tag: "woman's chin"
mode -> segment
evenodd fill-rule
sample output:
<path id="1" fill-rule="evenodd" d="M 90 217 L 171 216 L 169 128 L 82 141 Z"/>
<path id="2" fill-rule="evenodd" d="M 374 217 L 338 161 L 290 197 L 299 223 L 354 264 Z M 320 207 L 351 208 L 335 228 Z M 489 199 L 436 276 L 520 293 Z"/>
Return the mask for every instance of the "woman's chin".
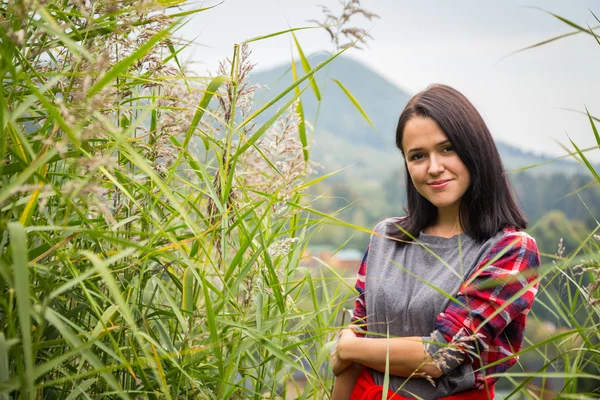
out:
<path id="1" fill-rule="evenodd" d="M 444 209 L 455 206 L 458 201 L 459 200 L 453 199 L 430 199 L 429 201 L 439 210 Z"/>

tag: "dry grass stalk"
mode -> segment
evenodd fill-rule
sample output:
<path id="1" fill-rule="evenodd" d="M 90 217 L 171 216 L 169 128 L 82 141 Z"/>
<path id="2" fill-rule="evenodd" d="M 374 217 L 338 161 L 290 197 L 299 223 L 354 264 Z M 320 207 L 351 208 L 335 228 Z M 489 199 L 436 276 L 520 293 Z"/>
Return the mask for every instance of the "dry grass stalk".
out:
<path id="1" fill-rule="evenodd" d="M 450 362 L 462 362 L 465 356 L 470 358 L 477 357 L 475 342 L 486 337 L 482 334 L 478 333 L 467 335 L 465 328 L 461 328 L 447 345 L 441 348 L 430 358 L 429 363 L 442 370 L 446 369 L 449 365 Z M 426 354 L 430 354 L 429 350 L 434 343 L 427 342 L 425 346 Z M 431 336 L 434 337 L 438 333 L 437 331 Z"/>
<path id="2" fill-rule="evenodd" d="M 356 16 L 361 15 L 370 21 L 380 16 L 363 8 L 360 3 L 360 0 L 338 0 L 343 9 L 337 15 L 327 7 L 321 4 L 322 12 L 325 18 L 322 22 L 312 19 L 307 22 L 313 22 L 325 29 L 328 33 L 337 50 L 339 50 L 354 45 L 355 48 L 362 49 L 361 45 L 367 45 L 367 39 L 372 39 L 372 36 L 365 29 L 350 25 L 350 20 Z M 341 43 L 342 40 L 348 40 L 344 43 Z"/>

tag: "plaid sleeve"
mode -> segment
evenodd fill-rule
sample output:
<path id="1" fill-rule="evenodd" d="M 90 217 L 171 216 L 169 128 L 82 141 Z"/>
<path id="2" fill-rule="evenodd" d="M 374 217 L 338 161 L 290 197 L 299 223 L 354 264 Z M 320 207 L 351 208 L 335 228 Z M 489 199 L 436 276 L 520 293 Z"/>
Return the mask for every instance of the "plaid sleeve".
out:
<path id="1" fill-rule="evenodd" d="M 472 363 L 475 374 L 475 386 L 480 388 L 495 382 L 498 378 L 486 378 L 486 375 L 503 372 L 509 369 L 517 361 L 513 354 L 521 351 L 524 334 L 526 317 L 532 305 L 537 291 L 540 256 L 535 240 L 525 232 L 513 230 L 505 230 L 505 234 L 479 264 L 476 269 L 461 286 L 455 300 L 436 319 L 434 334 L 439 333 L 449 342 L 451 348 L 460 349 L 466 356 L 465 362 Z"/>
<path id="2" fill-rule="evenodd" d="M 366 331 L 366 318 L 365 287 L 365 282 L 367 263 L 367 258 L 369 249 L 367 248 L 358 270 L 356 283 L 355 287 L 358 293 L 358 297 L 355 301 L 355 306 L 352 314 L 351 323 L 358 326 L 361 330 Z M 357 336 L 364 337 L 365 333 L 356 332 Z"/>

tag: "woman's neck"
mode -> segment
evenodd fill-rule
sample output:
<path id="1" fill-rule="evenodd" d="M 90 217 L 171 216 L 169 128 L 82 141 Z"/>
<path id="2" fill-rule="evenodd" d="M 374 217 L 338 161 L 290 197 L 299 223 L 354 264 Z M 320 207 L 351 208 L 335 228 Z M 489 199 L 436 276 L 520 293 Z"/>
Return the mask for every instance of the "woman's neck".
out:
<path id="1" fill-rule="evenodd" d="M 434 225 L 427 227 L 424 231 L 424 233 L 436 236 L 439 236 L 448 238 L 464 232 L 463 231 L 459 216 L 459 206 L 458 205 L 440 209 L 438 207 L 438 212 L 436 222 Z"/>

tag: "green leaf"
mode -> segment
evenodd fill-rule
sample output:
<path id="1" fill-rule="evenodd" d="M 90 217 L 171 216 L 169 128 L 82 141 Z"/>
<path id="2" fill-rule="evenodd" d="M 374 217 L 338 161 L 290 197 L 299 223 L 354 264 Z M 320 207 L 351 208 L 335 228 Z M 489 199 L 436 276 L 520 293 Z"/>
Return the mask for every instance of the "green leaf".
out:
<path id="1" fill-rule="evenodd" d="M 349 99 L 361 114 L 363 117 L 376 132 L 376 129 L 373 123 L 358 101 L 354 96 L 340 81 L 336 79 L 332 79 L 343 91 Z"/>
<path id="2" fill-rule="evenodd" d="M 184 148 L 182 148 L 181 152 L 185 158 L 186 158 L 192 169 L 200 179 L 205 185 L 205 190 L 208 191 L 210 196 L 213 200 L 219 212 L 222 213 L 224 212 L 224 208 L 219 196 L 212 182 L 213 178 L 211 177 L 206 169 L 206 165 L 202 163 L 197 162 L 189 152 Z M 170 137 L 171 142 L 177 146 L 182 147 L 179 143 L 174 137 Z"/>
<path id="3" fill-rule="evenodd" d="M 37 91 L 38 93 L 34 92 L 26 97 L 20 102 L 14 108 L 8 120 L 11 122 L 16 122 L 24 113 L 28 112 L 40 95 L 47 96 L 46 92 L 53 88 L 62 78 L 61 76 L 56 76 L 49 80 Z"/>
<path id="4" fill-rule="evenodd" d="M 45 110 L 51 118 L 53 120 L 58 124 L 76 147 L 80 147 L 80 142 L 75 132 L 72 128 L 65 120 L 62 116 L 60 112 L 44 93 L 40 92 L 35 86 L 28 82 L 27 85 L 29 90 L 33 92 L 37 98 L 39 102 L 43 104 L 45 108 Z"/>
<path id="5" fill-rule="evenodd" d="M 198 106 L 186 135 L 183 145 L 184 148 L 186 148 L 192 136 L 194 131 L 202 118 L 210 102 L 210 101 L 217 92 L 220 86 L 224 83 L 232 79 L 228 76 L 221 75 L 213 78 L 205 90 L 202 98 Z"/>
<path id="6" fill-rule="evenodd" d="M 270 126 L 277 121 L 282 114 L 288 110 L 293 103 L 306 89 L 306 86 L 298 93 L 293 96 L 283 107 L 279 109 L 277 113 L 271 118 L 262 126 L 239 147 L 233 157 L 235 159 L 236 159 L 258 140 L 261 136 L 265 134 Z"/>
<path id="7" fill-rule="evenodd" d="M 193 289 L 193 283 L 194 277 L 190 267 L 187 267 L 184 271 L 183 276 L 182 305 L 181 307 L 183 311 L 190 313 L 194 312 Z"/>
<path id="8" fill-rule="evenodd" d="M 11 115 L 5 101 L 6 100 L 3 94 L 0 98 L 0 130 L 1 134 L 0 141 L 0 158 L 6 161 L 0 163 L 0 177 L 4 174 L 5 167 L 8 160 L 6 156 L 8 141 L 6 138 L 6 123 L 10 116 Z M 0 60 L 2 56 L 0 52 Z"/>
<path id="9" fill-rule="evenodd" d="M 296 109 L 296 113 L 298 114 L 299 121 L 298 130 L 299 134 L 299 138 L 303 148 L 303 152 L 304 160 L 308 161 L 309 157 L 308 148 L 308 143 L 306 133 L 306 128 L 305 117 L 301 98 L 299 95 L 299 88 L 297 85 L 294 90 L 298 97 L 298 101 Z M 292 61 L 291 65 L 293 77 L 293 81 L 295 82 L 298 80 L 297 71 L 294 58 L 292 54 Z"/>
<path id="10" fill-rule="evenodd" d="M 78 399 L 80 395 L 85 395 L 85 397 L 91 398 L 91 396 L 87 395 L 86 391 L 94 384 L 97 382 L 97 378 L 91 378 L 75 385 L 73 392 L 64 400 L 74 400 Z"/>
<path id="11" fill-rule="evenodd" d="M 305 27 L 293 28 L 261 36 L 260 36 L 245 40 L 241 44 L 247 43 L 251 43 L 257 41 L 259 41 L 277 36 L 288 33 L 296 31 L 311 29 L 321 29 L 320 25 L 317 27 Z"/>
<path id="12" fill-rule="evenodd" d="M 7 341 L 5 337 L 3 332 L 0 332 L 0 384 L 8 381 L 10 377 L 9 370 L 9 351 L 12 346 L 18 343 L 18 339 L 14 339 Z M 10 396 L 6 393 L 0 393 L 0 400 L 9 400 Z"/>
<path id="13" fill-rule="evenodd" d="M 310 270 L 305 268 L 301 271 L 304 273 L 305 279 L 307 283 L 312 302 L 313 309 L 319 309 L 319 304 L 317 291 L 315 288 L 314 282 L 312 278 Z M 317 326 L 319 330 L 323 329 L 323 325 L 322 320 L 320 313 L 316 315 Z"/>
<path id="14" fill-rule="evenodd" d="M 599 46 L 600 44 L 600 40 L 598 36 L 594 33 L 592 28 L 588 25 L 587 26 L 589 31 L 592 35 L 596 41 Z"/>
<path id="15" fill-rule="evenodd" d="M 92 87 L 87 94 L 87 98 L 90 98 L 102 90 L 107 85 L 121 75 L 132 65 L 147 54 L 159 42 L 165 38 L 170 34 L 170 27 L 157 33 L 130 55 L 119 62 L 109 71 L 104 74 Z"/>
<path id="16" fill-rule="evenodd" d="M 266 103 L 253 113 L 244 120 L 237 128 L 239 130 L 244 126 L 256 119 L 256 117 L 277 102 L 305 80 L 313 76 L 314 74 L 351 47 L 351 45 L 339 51 L 326 60 L 319 64 L 308 73 L 288 87 L 281 92 L 268 102 Z"/>
<path id="17" fill-rule="evenodd" d="M 592 34 L 595 38 L 598 35 L 593 34 L 593 29 L 597 29 L 600 28 L 600 24 L 590 29 L 589 31 L 585 29 L 575 31 L 560 35 L 537 43 L 515 51 L 509 54 L 505 57 L 503 59 L 521 52 L 542 46 L 562 39 L 579 34 L 583 32 L 585 33 Z"/>
<path id="18" fill-rule="evenodd" d="M 299 186 L 298 190 L 305 189 L 318 183 L 340 172 L 349 167 L 345 167 L 328 173 L 324 175 L 318 177 L 314 179 Z"/>
<path id="19" fill-rule="evenodd" d="M 264 305 L 263 288 L 258 288 L 260 289 L 256 291 L 255 296 L 256 309 L 255 313 L 256 325 L 257 330 L 262 331 L 263 329 L 263 319 Z"/>
<path id="20" fill-rule="evenodd" d="M 307 75 L 311 71 L 311 67 L 308 60 L 305 55 L 293 31 L 292 34 L 304 71 Z M 315 95 L 318 101 L 321 101 L 321 95 L 315 79 L 314 75 L 312 75 L 309 81 Z M 295 76 L 294 81 L 297 80 Z M 295 70 L 295 65 L 293 67 Z"/>
<path id="21" fill-rule="evenodd" d="M 169 290 L 164 284 L 162 280 L 155 278 L 155 284 L 161 289 L 164 298 L 170 307 L 170 311 L 174 314 L 177 320 L 184 330 L 188 331 L 188 324 L 180 310 L 180 307 L 175 300 L 171 294 Z M 172 279 L 176 279 L 174 276 Z"/>
<path id="22" fill-rule="evenodd" d="M 511 377 L 528 377 L 533 376 L 539 378 L 562 378 L 566 379 L 570 378 L 585 379 L 600 380 L 600 375 L 595 375 L 578 371 L 574 372 L 507 372 L 495 374 L 491 374 L 487 375 L 488 378 Z"/>
<path id="23" fill-rule="evenodd" d="M 85 348 L 86 346 L 72 330 L 65 324 L 64 317 L 59 314 L 51 308 L 46 308 L 43 310 L 38 306 L 39 311 L 43 312 L 44 318 L 60 332 L 61 336 L 65 338 L 69 344 L 74 349 L 79 349 L 82 356 L 86 358 L 89 362 L 98 372 L 113 390 L 124 400 L 129 400 L 129 397 L 124 393 L 122 388 L 114 377 L 106 371 L 105 367 L 95 354 L 90 350 Z"/>
<path id="24" fill-rule="evenodd" d="M 221 339 L 218 332 L 214 310 L 215 306 L 211 298 L 206 279 L 202 274 L 200 274 L 201 284 L 204 295 L 204 305 L 206 313 L 206 322 L 208 326 L 213 347 L 216 356 L 220 377 L 223 373 L 223 358 L 221 350 Z"/>
<path id="25" fill-rule="evenodd" d="M 538 8 L 538 9 L 547 13 L 566 24 L 578 30 L 578 31 L 596 36 L 593 32 L 588 32 L 588 30 L 577 24 L 561 16 L 543 9 L 542 8 Z"/>
<path id="26" fill-rule="evenodd" d="M 592 128 L 598 145 L 600 148 L 600 135 L 590 114 L 586 106 L 586 112 L 589 119 L 590 124 Z"/>
<path id="27" fill-rule="evenodd" d="M 569 138 L 570 141 L 583 161 L 594 177 L 599 184 L 600 182 L 600 177 L 583 153 L 571 139 Z"/>
<path id="28" fill-rule="evenodd" d="M 120 153 L 131 161 L 142 171 L 147 174 L 168 200 L 171 207 L 176 210 L 188 225 L 194 235 L 198 235 L 201 230 L 198 227 L 195 221 L 191 219 L 190 213 L 186 212 L 179 200 L 174 195 L 172 190 L 148 163 L 133 147 L 133 146 L 126 142 L 121 142 Z M 108 171 L 101 166 L 100 171 L 107 175 Z M 120 136 L 119 140 L 123 140 Z"/>
<path id="29" fill-rule="evenodd" d="M 333 340 L 324 344 L 319 350 L 317 357 L 317 365 L 321 365 L 328 359 L 335 348 L 336 342 Z"/>
<path id="30" fill-rule="evenodd" d="M 72 55 L 79 61 L 82 55 L 89 60 L 94 60 L 91 55 L 84 47 L 80 46 L 68 36 L 51 15 L 45 7 L 39 7 L 37 13 L 46 24 L 44 26 L 38 22 L 36 23 L 42 26 L 40 27 L 49 33 L 51 37 L 54 35 L 58 36 L 59 40 L 70 50 Z"/>
<path id="31" fill-rule="evenodd" d="M 30 301 L 29 278 L 29 274 L 27 254 L 28 244 L 25 229 L 20 223 L 12 222 L 8 224 L 8 229 L 11 239 L 11 248 L 13 260 L 13 269 L 17 307 L 19 323 L 21 330 L 21 339 L 23 354 L 25 361 L 25 370 L 23 391 L 29 399 L 34 399 L 35 395 L 35 391 L 33 365 L 33 355 L 31 335 Z"/>
<path id="32" fill-rule="evenodd" d="M 242 331 L 247 336 L 252 339 L 273 354 L 273 356 L 281 360 L 286 364 L 303 373 L 310 379 L 314 379 L 314 375 L 305 369 L 302 364 L 294 360 L 284 352 L 286 351 L 272 342 L 265 334 L 265 332 L 258 331 L 250 329 L 246 326 L 239 324 L 232 320 L 222 320 L 221 322 L 228 325 L 236 327 Z"/>
<path id="33" fill-rule="evenodd" d="M 24 165 L 20 162 L 14 162 L 9 164 L 5 164 L 1 169 L 0 176 L 5 175 L 11 175 L 22 171 L 30 165 Z M 58 152 L 54 151 L 53 152 L 54 155 L 45 163 L 51 164 L 63 160 L 80 156 L 82 155 L 82 151 L 76 150 L 74 151 L 70 151 L 63 154 L 55 154 Z"/>
<path id="34" fill-rule="evenodd" d="M 118 311 L 122 316 L 130 329 L 142 347 L 146 358 L 153 359 L 152 354 L 138 336 L 140 333 L 135 320 L 125 299 L 122 294 L 116 281 L 108 267 L 107 260 L 102 260 L 95 254 L 89 251 L 83 250 L 80 253 L 90 261 L 94 267 L 100 274 L 114 302 L 118 307 Z M 153 365 L 152 370 L 156 379 L 161 383 L 161 388 L 166 398 L 170 399 L 169 391 L 165 384 L 163 386 L 162 375 L 158 366 Z M 178 311 L 176 306 L 173 312 L 177 313 Z M 180 321 L 184 319 L 181 317 Z"/>

